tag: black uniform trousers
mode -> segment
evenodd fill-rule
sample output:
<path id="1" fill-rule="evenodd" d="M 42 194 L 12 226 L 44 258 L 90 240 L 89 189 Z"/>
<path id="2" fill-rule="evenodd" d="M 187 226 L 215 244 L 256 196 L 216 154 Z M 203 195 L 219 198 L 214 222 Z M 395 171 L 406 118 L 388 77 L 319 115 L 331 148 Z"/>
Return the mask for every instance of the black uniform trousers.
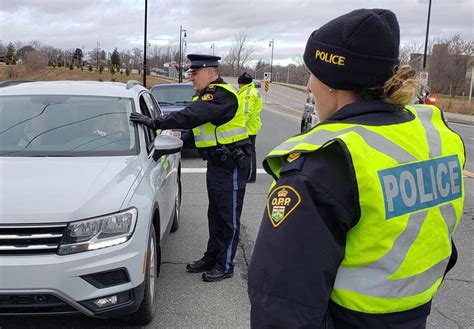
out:
<path id="1" fill-rule="evenodd" d="M 256 180 L 256 174 L 257 170 L 256 163 L 256 135 L 249 135 L 249 138 L 251 142 L 251 153 L 252 151 L 251 158 L 249 172 L 248 182 L 255 182 Z"/>
<path id="2" fill-rule="evenodd" d="M 209 238 L 206 252 L 203 259 L 216 263 L 214 267 L 226 273 L 232 273 L 234 265 L 233 260 L 238 246 L 240 230 L 240 219 L 243 203 L 246 183 L 248 176 L 248 167 L 241 168 L 227 169 L 221 165 L 217 165 L 208 160 L 207 169 L 207 188 L 209 201 L 208 212 Z"/>

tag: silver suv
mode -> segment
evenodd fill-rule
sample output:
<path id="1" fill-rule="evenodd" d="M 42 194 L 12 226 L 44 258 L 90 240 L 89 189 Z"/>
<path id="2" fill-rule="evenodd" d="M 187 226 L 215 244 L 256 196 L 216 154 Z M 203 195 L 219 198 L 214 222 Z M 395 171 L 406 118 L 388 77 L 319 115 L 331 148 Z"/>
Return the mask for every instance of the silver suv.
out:
<path id="1" fill-rule="evenodd" d="M 156 279 L 159 273 L 161 244 L 168 232 L 178 230 L 181 198 L 180 169 L 180 153 L 182 141 L 172 136 L 170 131 L 155 131 L 129 123 L 129 115 L 135 111 L 152 117 L 161 116 L 160 108 L 148 90 L 135 82 L 113 83 L 64 81 L 25 83 L 0 88 L 0 314 L 65 313 L 80 312 L 86 315 L 103 318 L 124 317 L 133 324 L 148 324 L 155 315 Z"/>

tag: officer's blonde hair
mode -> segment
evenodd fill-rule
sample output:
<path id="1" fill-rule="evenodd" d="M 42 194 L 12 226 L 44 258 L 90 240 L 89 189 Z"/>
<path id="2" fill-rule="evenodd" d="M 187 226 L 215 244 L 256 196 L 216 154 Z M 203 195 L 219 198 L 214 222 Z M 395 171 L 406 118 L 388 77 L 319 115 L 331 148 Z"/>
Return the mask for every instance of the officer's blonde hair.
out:
<path id="1" fill-rule="evenodd" d="M 420 81 L 415 78 L 416 71 L 409 65 L 404 65 L 399 67 L 392 77 L 391 77 L 385 82 L 383 90 L 384 92 L 384 98 L 385 102 L 393 104 L 401 105 L 405 105 L 410 103 L 414 99 L 419 88 Z"/>

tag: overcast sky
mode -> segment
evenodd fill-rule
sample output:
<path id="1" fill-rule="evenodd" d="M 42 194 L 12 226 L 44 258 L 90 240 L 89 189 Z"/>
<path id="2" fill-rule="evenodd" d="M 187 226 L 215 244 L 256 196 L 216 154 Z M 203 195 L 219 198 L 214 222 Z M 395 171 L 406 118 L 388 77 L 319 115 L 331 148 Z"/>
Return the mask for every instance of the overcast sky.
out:
<path id="1" fill-rule="evenodd" d="M 271 52 L 268 41 L 274 39 L 274 63 L 287 65 L 295 55 L 301 55 L 308 37 L 311 32 L 331 19 L 357 8 L 386 8 L 395 12 L 400 23 L 402 44 L 415 41 L 422 47 L 425 38 L 428 7 L 428 0 L 381 0 L 337 1 L 315 0 L 309 1 L 287 0 L 257 0 L 244 2 L 236 0 L 148 0 L 148 41 L 152 44 L 178 44 L 180 24 L 187 30 L 187 53 L 212 53 L 211 44 L 215 44 L 215 55 L 225 56 L 237 34 L 242 32 L 248 35 L 248 45 L 254 48 L 254 59 L 270 60 Z M 34 39 L 44 44 L 64 49 L 83 48 L 86 53 L 100 43 L 100 48 L 111 52 L 116 46 L 121 51 L 143 46 L 144 14 L 144 0 L 0 0 L 0 39 L 5 46 L 9 41 L 27 43 Z M 448 37 L 459 32 L 465 39 L 473 39 L 474 0 L 433 0 L 430 27 L 430 39 Z"/>

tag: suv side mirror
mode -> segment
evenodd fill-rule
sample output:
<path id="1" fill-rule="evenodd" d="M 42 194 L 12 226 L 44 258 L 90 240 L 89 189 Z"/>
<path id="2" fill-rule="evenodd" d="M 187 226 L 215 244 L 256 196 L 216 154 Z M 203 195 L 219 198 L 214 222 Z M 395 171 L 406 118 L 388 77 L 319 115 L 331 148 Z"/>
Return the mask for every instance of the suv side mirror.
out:
<path id="1" fill-rule="evenodd" d="M 183 146 L 183 141 L 180 139 L 172 136 L 164 135 L 159 135 L 155 137 L 154 143 L 154 147 L 153 158 L 156 162 L 161 156 L 180 152 Z"/>

